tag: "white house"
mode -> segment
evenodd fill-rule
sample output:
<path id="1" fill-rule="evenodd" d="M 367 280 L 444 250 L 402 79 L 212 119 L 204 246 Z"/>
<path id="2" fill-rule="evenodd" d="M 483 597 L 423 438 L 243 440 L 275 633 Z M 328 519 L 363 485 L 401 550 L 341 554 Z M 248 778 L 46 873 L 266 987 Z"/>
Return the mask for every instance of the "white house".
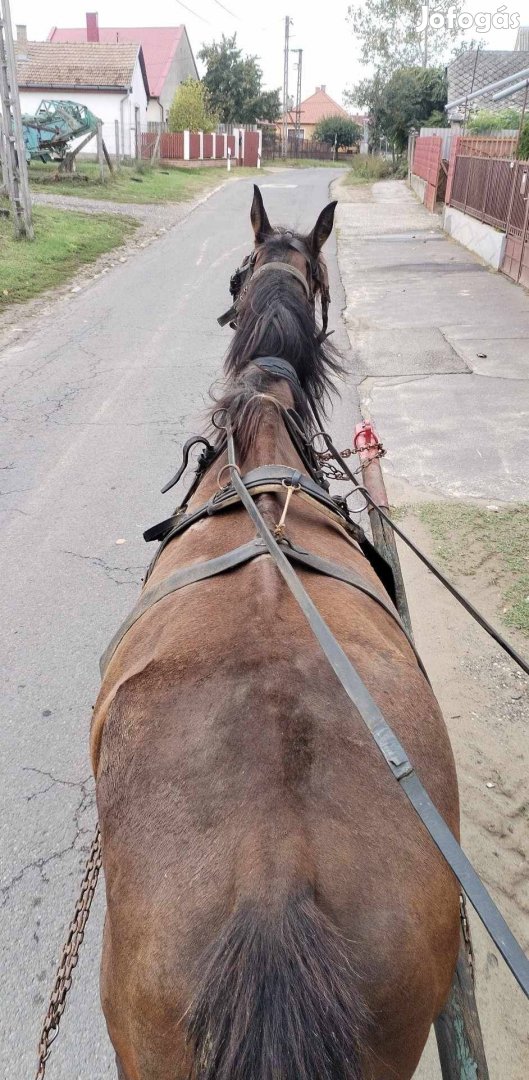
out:
<path id="1" fill-rule="evenodd" d="M 17 27 L 17 73 L 22 113 L 34 114 L 43 99 L 70 100 L 85 106 L 103 122 L 103 136 L 110 154 L 115 152 L 115 120 L 119 122 L 122 155 L 133 155 L 135 151 L 135 133 L 136 119 L 145 126 L 147 116 L 148 96 L 148 84 L 141 45 L 122 43 L 107 44 L 87 42 L 81 43 L 29 42 L 25 40 L 25 27 Z M 94 152 L 95 144 L 87 144 L 86 153 Z"/>
<path id="2" fill-rule="evenodd" d="M 141 46 L 146 67 L 149 99 L 147 113 L 147 121 L 158 123 L 166 121 L 173 96 L 179 84 L 189 78 L 198 80 L 199 76 L 185 25 L 161 27 L 99 27 L 98 14 L 86 12 L 86 25 L 81 28 L 65 28 L 53 27 L 48 36 L 49 42 L 76 43 L 88 42 L 97 43 L 131 43 Z"/>

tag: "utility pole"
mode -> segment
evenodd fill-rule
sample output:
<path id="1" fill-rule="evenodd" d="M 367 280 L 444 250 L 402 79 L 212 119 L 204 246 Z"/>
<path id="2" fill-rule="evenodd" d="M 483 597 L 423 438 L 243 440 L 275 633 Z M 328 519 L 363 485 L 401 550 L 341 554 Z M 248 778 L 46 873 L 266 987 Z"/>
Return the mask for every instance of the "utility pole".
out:
<path id="1" fill-rule="evenodd" d="M 290 28 L 292 21 L 288 15 L 285 18 L 284 66 L 283 97 L 283 112 L 282 135 L 282 157 L 287 157 L 288 141 L 288 121 L 287 117 L 288 109 L 288 90 L 289 68 L 289 50 Z"/>
<path id="2" fill-rule="evenodd" d="M 424 32 L 423 68 L 428 68 L 428 33 L 429 27 L 430 5 L 430 0 L 426 0 L 426 5 L 425 3 L 426 11 L 426 22 Z"/>
<path id="3" fill-rule="evenodd" d="M 292 50 L 298 53 L 297 74 L 297 88 L 295 114 L 295 130 L 296 152 L 299 148 L 301 120 L 301 97 L 302 75 L 302 61 L 303 49 Z"/>
<path id="4" fill-rule="evenodd" d="M 0 0 L 0 103 L 2 127 L 2 141 L 4 152 L 3 172 L 7 182 L 8 196 L 11 203 L 16 236 L 34 240 L 31 203 L 17 79 L 15 50 L 13 41 L 9 0 Z"/>

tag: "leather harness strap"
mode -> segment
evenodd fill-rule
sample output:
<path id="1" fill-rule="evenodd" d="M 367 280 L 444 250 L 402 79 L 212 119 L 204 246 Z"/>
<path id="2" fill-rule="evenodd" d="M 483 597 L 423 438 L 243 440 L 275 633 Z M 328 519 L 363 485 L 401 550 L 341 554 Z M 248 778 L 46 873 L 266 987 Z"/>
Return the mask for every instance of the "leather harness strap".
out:
<path id="1" fill-rule="evenodd" d="M 237 472 L 233 437 L 228 420 L 227 433 L 228 461 L 232 468 L 232 482 L 248 514 L 312 630 L 318 643 L 344 690 L 370 733 L 393 775 L 400 785 L 424 826 L 459 882 L 524 993 L 529 997 L 529 961 L 472 865 L 423 786 L 404 748 L 385 719 L 379 707 L 345 652 L 333 634 L 290 564 L 283 546 L 279 545 Z"/>
<path id="2" fill-rule="evenodd" d="M 156 540 L 167 542 L 193 524 L 205 517 L 211 516 L 228 507 L 240 503 L 239 497 L 232 484 L 228 484 L 213 495 L 209 500 L 188 516 L 180 510 L 169 518 L 146 530 L 143 535 L 147 543 Z M 243 477 L 244 484 L 254 495 L 269 492 L 283 492 L 297 472 L 294 468 L 278 465 L 267 465 L 252 470 Z M 334 501 L 314 480 L 303 474 L 297 474 L 296 479 L 300 496 L 316 504 L 316 508 L 343 526 L 347 520 Z"/>
<path id="3" fill-rule="evenodd" d="M 100 660 L 100 669 L 102 678 L 116 650 L 128 631 L 140 618 L 147 611 L 161 600 L 187 586 L 219 575 L 242 565 L 260 556 L 268 554 L 264 541 L 258 537 L 253 540 L 218 557 L 191 565 L 175 571 L 157 585 L 143 592 L 138 602 L 115 634 Z M 370 585 L 351 567 L 345 567 L 297 547 L 290 543 L 283 543 L 281 547 L 287 558 L 319 573 L 350 585 L 376 601 L 397 624 L 406 636 L 423 671 L 422 664 L 413 644 L 392 604 L 377 590 Z"/>

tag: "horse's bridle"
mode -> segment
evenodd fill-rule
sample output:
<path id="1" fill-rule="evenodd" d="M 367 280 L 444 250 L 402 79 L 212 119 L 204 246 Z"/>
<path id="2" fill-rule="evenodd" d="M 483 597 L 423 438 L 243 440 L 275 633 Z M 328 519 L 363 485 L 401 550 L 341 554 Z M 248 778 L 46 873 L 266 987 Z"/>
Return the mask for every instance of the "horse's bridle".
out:
<path id="1" fill-rule="evenodd" d="M 233 299 L 233 304 L 225 313 L 218 318 L 218 323 L 222 326 L 229 324 L 232 328 L 236 328 L 240 305 L 247 293 L 251 282 L 265 272 L 273 271 L 287 273 L 294 277 L 303 287 L 310 305 L 315 309 L 316 294 L 321 294 L 322 327 L 317 337 L 320 343 L 330 336 L 327 332 L 330 295 L 327 267 L 318 257 L 314 257 L 303 242 L 291 233 L 282 233 L 278 236 L 286 243 L 288 247 L 302 255 L 306 262 L 309 273 L 308 279 L 297 268 L 286 262 L 274 260 L 256 266 L 260 254 L 266 247 L 265 243 L 256 246 L 230 278 L 230 293 Z"/>

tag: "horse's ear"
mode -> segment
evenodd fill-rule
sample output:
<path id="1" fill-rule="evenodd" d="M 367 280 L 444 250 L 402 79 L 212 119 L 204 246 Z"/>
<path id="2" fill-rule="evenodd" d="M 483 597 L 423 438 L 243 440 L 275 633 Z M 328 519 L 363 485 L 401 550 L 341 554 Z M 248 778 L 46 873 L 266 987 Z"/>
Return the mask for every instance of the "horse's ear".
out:
<path id="1" fill-rule="evenodd" d="M 251 210 L 251 222 L 253 227 L 256 243 L 262 243 L 266 236 L 272 234 L 273 230 L 267 215 L 260 190 L 258 186 L 254 184 L 254 195 Z"/>
<path id="2" fill-rule="evenodd" d="M 315 226 L 312 232 L 307 239 L 308 245 L 313 254 L 317 257 L 328 238 L 333 228 L 334 216 L 337 201 L 331 201 L 322 211 L 319 216 Z"/>

